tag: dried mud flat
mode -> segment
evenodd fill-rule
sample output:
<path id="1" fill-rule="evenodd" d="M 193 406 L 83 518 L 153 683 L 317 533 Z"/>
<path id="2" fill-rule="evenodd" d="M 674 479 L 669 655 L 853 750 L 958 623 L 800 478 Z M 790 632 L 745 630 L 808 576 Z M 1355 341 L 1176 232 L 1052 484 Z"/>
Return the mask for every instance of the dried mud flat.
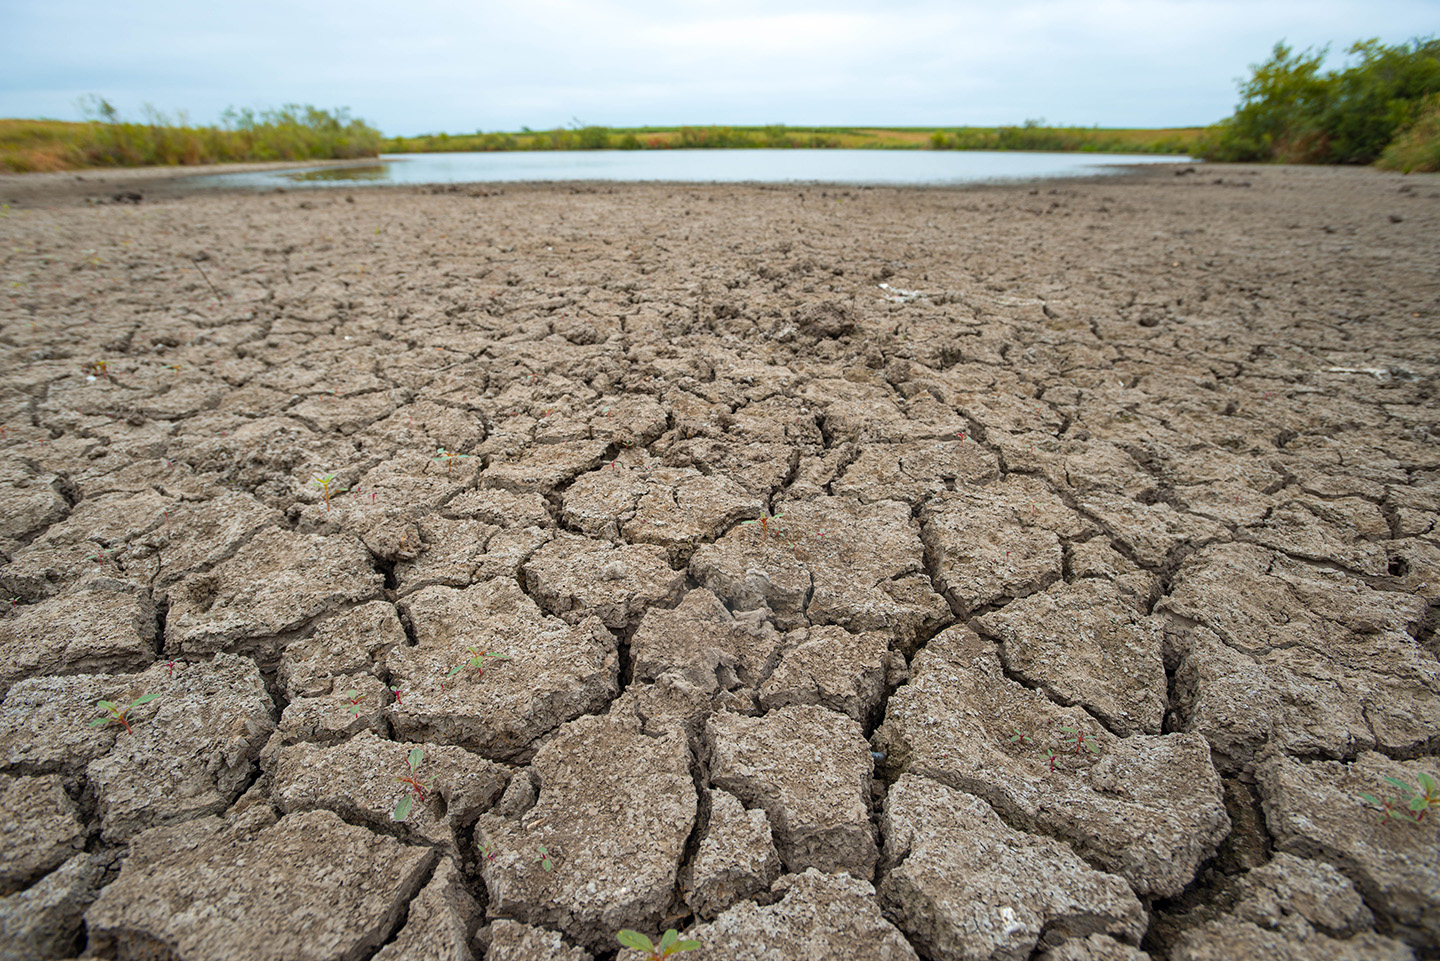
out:
<path id="1" fill-rule="evenodd" d="M 707 958 L 1017 959 L 1402 958 L 1440 954 L 1440 815 L 1386 820 L 1358 797 L 1440 773 L 1440 531 L 1440 180 L 1356 170 L 1206 167 L 1087 181 L 950 190 L 650 185 L 523 186 L 191 195 L 161 182 L 88 182 L 0 179 L 0 398 L 0 590 L 0 958 L 306 959 L 611 958 L 618 928 L 687 927 Z M 402 823 L 392 818 L 416 746 L 423 793 Z M 96 704 L 155 696 L 110 725 Z"/>

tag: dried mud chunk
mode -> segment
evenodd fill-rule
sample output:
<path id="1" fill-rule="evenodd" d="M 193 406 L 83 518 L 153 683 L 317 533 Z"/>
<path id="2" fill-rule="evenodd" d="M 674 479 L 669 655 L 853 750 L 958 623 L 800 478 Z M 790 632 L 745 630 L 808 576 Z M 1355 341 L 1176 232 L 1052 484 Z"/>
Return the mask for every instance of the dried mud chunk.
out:
<path id="1" fill-rule="evenodd" d="M 153 573 L 153 551 L 142 542 L 165 522 L 165 513 L 176 506 L 172 500 L 151 490 L 139 493 L 104 495 L 82 501 L 73 508 L 67 518 L 53 525 L 28 545 L 16 551 L 0 572 L 0 588 L 21 599 L 36 600 L 63 592 L 69 586 L 98 576 L 132 583 L 147 590 Z M 141 563 L 149 557 L 152 563 Z"/>
<path id="2" fill-rule="evenodd" d="M 60 778 L 55 775 L 13 778 L 0 774 L 0 895 L 8 895 L 30 883 L 79 852 L 85 843 L 86 833 L 73 803 L 65 792 Z"/>
<path id="3" fill-rule="evenodd" d="M 1102 492 L 1085 495 L 1078 501 L 1085 512 L 1095 517 L 1111 536 L 1128 550 L 1138 563 L 1152 569 L 1164 566 L 1178 546 L 1202 546 L 1212 541 L 1228 539 L 1230 533 L 1222 525 L 1194 514 L 1182 513 L 1161 502 L 1147 504 L 1122 496 Z"/>
<path id="4" fill-rule="evenodd" d="M 304 743 L 267 749 L 263 761 L 271 782 L 271 799 L 283 813 L 323 808 L 334 811 L 351 823 L 364 823 L 385 834 L 393 831 L 392 813 L 409 788 L 394 779 L 409 774 L 408 756 L 418 746 L 425 752 L 417 773 L 423 782 L 435 778 L 433 787 L 427 787 L 425 799 L 414 801 L 403 826 L 436 844 L 451 844 L 455 828 L 469 824 L 500 797 L 508 781 L 508 769 L 456 747 L 387 741 L 366 730 L 333 748 Z"/>
<path id="5" fill-rule="evenodd" d="M 615 398 L 603 398 L 599 407 L 589 420 L 590 435 L 593 439 L 628 445 L 645 446 L 657 439 L 667 429 L 668 417 L 664 408 L 651 396 L 640 394 L 628 394 Z"/>
<path id="6" fill-rule="evenodd" d="M 609 445 L 604 440 L 582 440 L 569 442 L 532 445 L 514 458 L 503 458 L 497 453 L 480 476 L 481 486 L 488 488 L 498 488 L 519 493 L 535 492 L 546 493 L 558 485 L 598 468 Z"/>
<path id="7" fill-rule="evenodd" d="M 766 498 L 781 488 L 797 466 L 801 455 L 799 449 L 787 444 L 738 444 L 724 440 L 698 438 L 665 445 L 663 441 L 654 449 L 666 465 L 673 468 L 694 468 L 710 476 L 720 476 L 738 485 L 751 497 Z"/>
<path id="8" fill-rule="evenodd" d="M 1039 685 L 1063 704 L 1080 704 L 1100 718 L 1118 737 L 1136 733 L 1159 734 L 1167 702 L 1167 679 L 1161 654 L 1162 634 L 1158 619 L 1141 616 L 1114 584 L 1106 581 L 1095 580 L 1054 585 L 1046 591 L 1011 603 L 1002 610 L 976 619 L 978 630 L 1000 639 L 1005 667 L 1025 682 Z"/>
<path id="9" fill-rule="evenodd" d="M 485 961 L 592 961 L 592 955 L 580 948 L 566 944 L 559 932 L 502 919 L 491 924 L 488 931 L 488 945 L 485 955 Z"/>
<path id="10" fill-rule="evenodd" d="M 762 808 L 768 816 L 785 869 L 793 873 L 812 867 L 828 872 L 846 871 L 858 878 L 872 878 L 878 854 L 868 809 L 872 761 L 862 729 L 855 721 L 815 705 L 798 705 L 779 709 L 757 719 L 723 712 L 709 719 L 706 732 L 712 785 L 735 795 L 748 806 Z"/>
<path id="11" fill-rule="evenodd" d="M 1151 955 L 1137 948 L 1121 943 L 1103 934 L 1093 934 L 1083 939 L 1071 939 L 1053 948 L 1043 951 L 1035 956 L 1035 961 L 1151 961 Z"/>
<path id="12" fill-rule="evenodd" d="M 150 716 L 137 713 L 128 733 L 121 730 L 109 752 L 86 765 L 86 775 L 94 789 L 105 839 L 120 841 L 146 828 L 224 811 L 250 782 L 259 752 L 275 728 L 270 712 L 273 707 L 258 669 L 250 659 L 220 653 L 213 660 L 178 667 L 170 678 L 167 665 L 156 665 L 143 674 L 130 676 L 134 689 L 162 696 L 143 706 Z M 84 723 L 99 713 L 92 706 L 78 711 L 74 724 Z"/>
<path id="13" fill-rule="evenodd" d="M 799 331 L 808 336 L 818 338 L 835 338 L 854 332 L 857 328 L 857 318 L 853 308 L 838 301 L 827 300 L 814 303 L 797 309 L 792 316 L 792 320 Z"/>
<path id="14" fill-rule="evenodd" d="M 467 890 L 464 877 L 451 859 L 444 859 L 439 864 L 429 882 L 409 905 L 404 926 L 394 940 L 373 957 L 373 961 L 474 961 L 468 945 L 478 923 L 481 908 Z"/>
<path id="15" fill-rule="evenodd" d="M 146 594 L 132 590 L 111 590 L 94 583 L 89 587 L 17 610 L 16 616 L 0 621 L 0 649 L 5 653 L 0 665 L 0 696 L 14 682 L 30 676 L 74 673 L 94 673 L 144 669 L 155 657 L 156 622 L 154 608 Z"/>
<path id="16" fill-rule="evenodd" d="M 373 601 L 324 620 L 309 637 L 290 643 L 281 655 L 276 679 L 289 698 L 318 696 L 334 691 L 337 679 L 358 675 L 382 676 L 386 655 L 391 649 L 405 644 L 406 638 L 394 606 L 382 601 Z"/>
<path id="17" fill-rule="evenodd" d="M 496 580 L 473 585 L 464 591 L 433 586 L 414 593 L 402 602 L 402 610 L 412 623 L 417 644 L 393 649 L 387 659 L 392 685 L 405 691 L 401 700 L 386 709 L 397 734 L 407 740 L 459 745 L 490 758 L 515 762 L 529 759 L 535 740 L 576 716 L 603 708 L 618 690 L 618 658 L 615 637 L 594 617 L 575 625 L 544 615 L 513 581 Z M 481 652 L 508 657 L 482 660 L 483 675 L 469 662 Z"/>
<path id="18" fill-rule="evenodd" d="M 759 907 L 755 902 L 740 902 L 711 922 L 692 927 L 684 936 L 701 942 L 702 948 L 686 955 L 696 961 L 767 961 L 772 958 L 804 958 L 808 961 L 917 961 L 917 955 L 900 931 L 884 918 L 875 899 L 875 890 L 868 881 L 841 874 L 832 876 L 811 868 L 802 873 L 783 876 L 771 886 L 771 896 L 779 896 L 778 902 Z"/>
<path id="19" fill-rule="evenodd" d="M 1363 961 L 1407 961 L 1415 956 L 1407 945 L 1373 934 L 1373 916 L 1350 881 L 1328 864 L 1280 852 L 1272 861 L 1239 877 L 1232 907 L 1225 915 L 1180 935 L 1170 957 L 1178 961 L 1218 961 L 1239 956 L 1321 961 L 1341 957 Z"/>
<path id="20" fill-rule="evenodd" d="M 608 627 L 619 629 L 635 622 L 652 604 L 673 605 L 685 589 L 685 574 L 670 569 L 663 549 L 650 545 L 619 545 L 563 534 L 538 549 L 522 566 L 528 593 L 549 612 L 574 623 L 591 616 L 597 617 Z"/>
<path id="21" fill-rule="evenodd" d="M 1388 540 L 1391 535 L 1389 524 L 1380 509 L 1373 504 L 1357 498 L 1341 498 L 1325 501 L 1296 498 L 1286 502 L 1269 513 L 1262 524 L 1242 532 L 1245 538 L 1261 545 L 1299 557 L 1320 561 L 1328 561 L 1362 574 L 1380 576 L 1385 574 L 1388 561 L 1385 546 L 1377 541 Z"/>
<path id="22" fill-rule="evenodd" d="M 216 958 L 249 961 L 276 957 L 277 945 L 296 958 L 364 957 L 387 940 L 437 858 L 435 853 L 345 823 L 328 810 L 292 814 L 256 834 L 228 828 L 212 817 L 136 836 L 118 879 L 106 888 L 85 915 L 92 950 L 124 957 L 145 957 L 161 950 L 176 961 L 209 961 Z"/>
<path id="23" fill-rule="evenodd" d="M 286 414 L 299 420 L 321 433 L 337 432 L 343 435 L 353 434 L 384 418 L 397 409 L 402 399 L 400 391 L 377 391 L 377 392 L 344 397 L 327 394 L 314 395 L 287 409 Z"/>
<path id="24" fill-rule="evenodd" d="M 1172 896 L 1182 891 L 1230 831 L 1221 782 L 1212 765 L 1208 743 L 1194 734 L 1136 735 L 1117 740 L 1079 708 L 1063 708 L 1005 676 L 994 646 L 967 628 L 955 626 L 934 637 L 911 665 L 912 679 L 892 696 L 875 740 L 891 771 L 926 776 L 985 799 L 1016 827 L 1060 838 L 1096 868 L 1124 877 L 1139 896 Z M 1080 749 L 1065 727 L 1084 732 L 1100 754 Z"/>
<path id="25" fill-rule="evenodd" d="M 280 740 L 285 743 L 304 741 L 331 743 L 367 730 L 379 733 L 385 733 L 384 709 L 391 699 L 391 692 L 376 678 L 366 674 L 347 679 L 323 695 L 294 697 L 286 706 L 277 729 Z"/>
<path id="26" fill-rule="evenodd" d="M 1216 635 L 1229 651 L 1218 648 L 1197 631 L 1190 666 L 1182 666 L 1181 709 L 1188 725 L 1218 734 L 1217 749 L 1246 765 L 1264 739 L 1274 736 L 1282 750 L 1302 754 L 1346 755 L 1373 747 L 1395 752 L 1425 751 L 1435 744 L 1440 723 L 1440 676 L 1434 657 L 1414 639 L 1426 606 L 1419 596 L 1375 590 L 1350 574 L 1313 567 L 1256 546 L 1236 544 L 1211 547 L 1186 560 L 1177 575 L 1171 592 L 1157 607 L 1197 621 Z M 1256 713 L 1248 715 L 1242 705 L 1252 705 Z"/>
<path id="27" fill-rule="evenodd" d="M 1374 753 L 1363 753 L 1352 763 L 1330 761 L 1301 763 L 1275 753 L 1259 764 L 1256 774 L 1267 825 L 1280 852 L 1330 862 L 1352 881 L 1387 932 L 1418 949 L 1431 951 L 1440 946 L 1440 876 L 1434 869 L 1434 852 L 1440 849 L 1440 819 L 1431 816 L 1412 824 L 1402 810 L 1387 822 L 1358 796 L 1362 793 L 1398 799 L 1399 791 L 1383 780 L 1391 776 L 1418 788 L 1418 774 L 1440 775 L 1432 758 L 1400 763 Z"/>
<path id="28" fill-rule="evenodd" d="M 891 629 L 902 649 L 912 648 L 920 636 L 949 617 L 949 609 L 932 589 L 924 570 L 923 549 L 906 505 L 892 501 L 863 505 L 849 498 L 824 497 L 787 505 L 779 519 L 732 529 L 723 539 L 699 549 L 691 558 L 690 573 L 704 586 L 740 609 L 769 608 L 783 627 L 800 627 L 803 623 L 840 625 L 854 632 Z"/>
<path id="29" fill-rule="evenodd" d="M 450 519 L 432 515 L 418 520 L 419 549 L 411 559 L 397 561 L 394 571 L 398 594 L 407 594 L 426 586 L 439 585 L 464 588 L 471 583 L 485 553 L 489 540 L 500 529 L 474 520 Z"/>
<path id="30" fill-rule="evenodd" d="M 25 470 L 12 469 L 13 461 L 6 461 L 0 477 L 0 495 L 7 507 L 0 519 L 0 551 L 10 555 L 23 545 L 26 536 L 59 522 L 69 508 L 66 501 L 43 475 L 36 476 Z"/>
<path id="31" fill-rule="evenodd" d="M 773 842 L 769 823 L 763 810 L 746 811 L 736 797 L 724 791 L 711 791 L 711 808 L 708 828 L 696 855 L 686 901 L 700 918 L 711 919 L 738 902 L 751 899 L 758 893 L 766 891 L 781 873 L 781 863 Z"/>
<path id="32" fill-rule="evenodd" d="M 1148 924 L 1144 908 L 1122 878 L 1093 870 L 1060 842 L 1011 830 L 984 801 L 927 779 L 906 775 L 890 789 L 882 822 L 886 861 L 895 864 L 877 890 L 881 904 L 926 956 L 944 960 L 1029 958 L 1043 938 L 1047 946 L 1100 933 L 1137 945 Z"/>
<path id="33" fill-rule="evenodd" d="M 903 668 L 903 658 L 890 654 L 890 633 L 876 630 L 852 635 L 839 626 L 824 625 L 798 631 L 785 638 L 785 650 L 777 667 L 759 690 L 761 706 L 767 711 L 792 704 L 816 704 L 846 715 L 863 725 L 868 725 L 878 710 L 885 693 L 888 674 L 898 666 Z"/>
<path id="34" fill-rule="evenodd" d="M 231 558 L 207 573 L 188 576 L 173 589 L 165 639 L 166 653 L 208 653 L 221 650 L 244 650 L 269 655 L 277 634 L 294 630 L 310 619 L 341 604 L 368 600 L 378 595 L 384 577 L 373 569 L 368 551 L 351 535 L 324 537 L 269 528 L 260 532 Z"/>
<path id="35" fill-rule="evenodd" d="M 936 587 L 961 614 L 1005 598 L 1024 597 L 1061 579 L 1063 554 L 1059 538 L 1072 529 L 1080 529 L 1079 519 L 1047 491 L 1016 488 L 1005 486 L 952 492 L 932 498 L 921 507 L 922 536 L 936 576 Z"/>
<path id="36" fill-rule="evenodd" d="M 866 503 L 884 500 L 901 500 L 913 503 L 961 485 L 975 484 L 995 479 L 998 475 L 998 461 L 989 451 L 973 443 L 967 445 L 957 439 L 917 443 L 871 444 L 863 447 L 858 458 L 831 487 L 836 495 L 854 497 Z"/>
<path id="37" fill-rule="evenodd" d="M 784 639 L 767 621 L 753 616 L 736 618 L 711 591 L 700 589 L 688 592 L 674 609 L 652 608 L 646 612 L 631 641 L 631 654 L 635 679 L 649 681 L 669 672 L 680 673 L 708 692 L 739 687 L 757 688 L 773 669 Z"/>
<path id="38" fill-rule="evenodd" d="M 559 928 L 570 938 L 596 951 L 612 949 L 616 930 L 626 926 L 655 932 L 668 915 L 682 853 L 696 816 L 697 802 L 685 737 L 675 731 L 656 737 L 644 735 L 634 714 L 612 711 L 609 715 L 585 717 L 568 723 L 536 753 L 530 769 L 541 785 L 537 803 L 517 821 L 490 814 L 481 815 L 475 830 L 476 847 L 496 855 L 481 862 L 491 916 L 503 915 Z M 551 858 L 552 870 L 543 870 L 543 856 Z"/>
<path id="39" fill-rule="evenodd" d="M 671 548 L 671 556 L 678 556 L 674 548 L 688 548 L 701 541 L 711 540 L 740 520 L 757 517 L 764 513 L 764 503 L 726 476 L 705 476 L 692 469 L 661 469 L 651 473 L 651 484 L 637 502 L 632 516 L 624 518 L 621 532 L 631 543 L 652 543 Z"/>
<path id="40" fill-rule="evenodd" d="M 105 870 L 101 855 L 82 854 L 75 856 L 27 889 L 0 899 L 0 961 L 44 961 L 72 957 L 80 935 L 83 914 L 96 897 Z"/>
<path id="41" fill-rule="evenodd" d="M 181 504 L 171 511 L 163 526 L 150 537 L 160 553 L 160 567 L 155 582 L 159 597 L 172 585 L 186 575 L 210 566 L 233 555 L 240 546 L 262 528 L 278 526 L 284 518 L 280 511 L 262 504 L 247 493 L 226 492 L 213 499 L 196 504 Z"/>
<path id="42" fill-rule="evenodd" d="M 504 528 L 525 527 L 544 527 L 553 524 L 542 495 L 537 492 L 522 493 L 492 488 L 481 488 L 462 492 L 445 505 L 444 512 L 450 516 L 469 518 Z"/>
<path id="43" fill-rule="evenodd" d="M 517 579 L 524 563 L 542 546 L 555 537 L 555 530 L 531 526 L 522 528 L 504 528 L 492 535 L 486 543 L 486 551 L 479 557 L 472 579 L 472 583 L 492 579 Z"/>

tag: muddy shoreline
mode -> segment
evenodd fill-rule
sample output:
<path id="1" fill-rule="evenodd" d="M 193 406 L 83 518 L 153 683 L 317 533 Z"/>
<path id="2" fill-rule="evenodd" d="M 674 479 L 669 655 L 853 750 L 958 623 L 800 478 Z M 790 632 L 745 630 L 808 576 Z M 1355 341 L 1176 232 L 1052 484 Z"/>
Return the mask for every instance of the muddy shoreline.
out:
<path id="1" fill-rule="evenodd" d="M 1402 958 L 1440 954 L 1440 810 L 1416 821 L 1391 778 L 1420 789 L 1440 753 L 1440 178 L 1343 169 L 1197 165 L 1075 180 L 959 188 L 581 183 L 196 193 L 157 172 L 0 179 L 0 422 L 0 592 L 0 957 L 610 958 L 619 928 L 685 927 L 706 947 L 690 957 L 1189 959 L 1252 956 Z"/>

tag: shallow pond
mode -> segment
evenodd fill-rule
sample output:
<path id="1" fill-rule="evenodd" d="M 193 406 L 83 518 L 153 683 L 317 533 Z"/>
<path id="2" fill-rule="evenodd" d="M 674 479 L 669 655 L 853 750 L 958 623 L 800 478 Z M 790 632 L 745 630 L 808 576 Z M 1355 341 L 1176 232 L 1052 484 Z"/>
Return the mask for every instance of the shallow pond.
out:
<path id="1" fill-rule="evenodd" d="M 539 181 L 790 182 L 853 184 L 936 185 L 1094 175 L 1119 172 L 1125 165 L 1188 162 L 1184 156 L 972 151 L 808 149 L 677 150 L 398 154 L 352 165 L 197 177 L 194 186 L 273 188 L 279 187 Z"/>

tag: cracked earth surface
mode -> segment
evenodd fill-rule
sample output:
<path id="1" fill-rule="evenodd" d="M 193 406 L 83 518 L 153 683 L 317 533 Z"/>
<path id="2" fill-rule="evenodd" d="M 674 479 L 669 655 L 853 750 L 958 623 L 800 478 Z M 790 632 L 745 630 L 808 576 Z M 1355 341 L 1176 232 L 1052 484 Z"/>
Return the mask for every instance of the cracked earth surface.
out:
<path id="1" fill-rule="evenodd" d="M 1351 170 L 1202 166 L 1094 180 L 945 190 L 802 186 L 552 185 L 205 195 L 135 178 L 143 203 L 107 202 L 129 178 L 0 178 L 0 427 L 0 958 L 301 959 L 612 959 L 617 929 L 687 928 L 705 958 L 1020 959 L 1440 957 L 1440 811 L 1410 824 L 1359 799 L 1440 772 L 1440 178 Z M 403 822 L 392 817 L 417 747 L 422 792 Z M 146 694 L 121 723 L 91 723 Z"/>

